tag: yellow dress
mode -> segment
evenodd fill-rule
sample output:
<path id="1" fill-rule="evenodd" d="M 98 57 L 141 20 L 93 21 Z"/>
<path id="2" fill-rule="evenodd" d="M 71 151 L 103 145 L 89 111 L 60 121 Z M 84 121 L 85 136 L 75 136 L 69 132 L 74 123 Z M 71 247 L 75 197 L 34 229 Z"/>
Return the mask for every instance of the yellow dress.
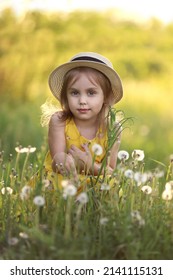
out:
<path id="1" fill-rule="evenodd" d="M 104 157 L 105 157 L 107 144 L 108 139 L 107 138 L 107 133 L 103 133 L 101 129 L 102 128 L 99 128 L 94 139 L 90 140 L 87 139 L 81 135 L 80 134 L 76 125 L 73 119 L 69 120 L 71 121 L 66 121 L 65 132 L 65 133 L 67 152 L 71 145 L 75 145 L 77 147 L 82 150 L 82 145 L 87 143 L 89 144 L 89 148 L 93 158 L 94 158 L 95 162 L 100 163 L 101 163 Z M 53 172 L 52 167 L 52 158 L 49 151 L 48 152 L 45 159 L 44 165 L 46 177 L 46 179 L 50 180 L 55 188 L 62 188 L 61 184 L 63 179 L 68 179 L 59 174 Z M 79 183 L 79 189 L 82 189 L 81 185 L 85 185 L 90 180 L 89 176 L 80 174 L 79 177 L 80 182 Z M 92 151 L 92 147 L 94 144 L 98 144 L 102 147 L 102 151 L 101 155 L 97 156 L 93 154 L 95 153 Z"/>

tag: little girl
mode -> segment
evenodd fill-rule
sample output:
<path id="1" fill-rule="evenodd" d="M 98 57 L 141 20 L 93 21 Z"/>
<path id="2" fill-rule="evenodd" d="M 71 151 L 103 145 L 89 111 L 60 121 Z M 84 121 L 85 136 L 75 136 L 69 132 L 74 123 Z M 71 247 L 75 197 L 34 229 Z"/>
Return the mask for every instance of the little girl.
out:
<path id="1" fill-rule="evenodd" d="M 62 110 L 54 113 L 50 118 L 48 135 L 49 151 L 46 157 L 45 164 L 45 168 L 48 179 L 52 181 L 53 185 L 61 188 L 62 179 L 68 178 L 75 182 L 78 182 L 88 175 L 95 176 L 102 176 L 104 172 L 101 166 L 107 154 L 108 144 L 108 134 L 109 122 L 108 113 L 111 106 L 119 101 L 123 95 L 123 90 L 121 80 L 108 59 L 96 53 L 88 52 L 84 52 L 76 55 L 68 62 L 59 66 L 50 74 L 49 81 L 50 88 L 53 94 L 60 102 Z M 107 170 L 107 174 L 111 174 L 116 167 L 117 155 L 120 143 L 120 130 L 118 135 L 110 149 L 109 156 L 106 160 Z"/>

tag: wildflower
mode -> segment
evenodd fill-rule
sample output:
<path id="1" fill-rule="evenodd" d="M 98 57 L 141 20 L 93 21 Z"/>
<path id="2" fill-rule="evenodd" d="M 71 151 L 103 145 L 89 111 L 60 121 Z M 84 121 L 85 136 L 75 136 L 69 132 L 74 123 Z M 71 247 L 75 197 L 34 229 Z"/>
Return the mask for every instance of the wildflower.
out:
<path id="1" fill-rule="evenodd" d="M 84 192 L 80 193 L 77 197 L 77 201 L 78 201 L 82 204 L 86 204 L 88 201 L 88 196 L 86 192 Z"/>
<path id="2" fill-rule="evenodd" d="M 107 184 L 103 183 L 102 185 L 101 183 L 101 188 L 99 189 L 104 190 L 110 190 L 110 186 Z"/>
<path id="3" fill-rule="evenodd" d="M 62 180 L 61 183 L 62 187 L 67 187 L 69 183 L 69 180 L 65 179 L 67 180 Z"/>
<path id="4" fill-rule="evenodd" d="M 23 148 L 20 146 L 16 147 L 15 146 L 15 151 L 18 153 L 25 153 L 25 148 Z"/>
<path id="5" fill-rule="evenodd" d="M 72 184 L 71 183 L 67 185 L 64 189 L 63 196 L 65 199 L 69 196 L 76 196 L 74 195 L 78 192 L 77 191 L 76 187 Z"/>
<path id="6" fill-rule="evenodd" d="M 121 160 L 128 160 L 129 158 L 129 153 L 127 151 L 121 150 L 118 152 L 118 158 Z"/>
<path id="7" fill-rule="evenodd" d="M 102 149 L 101 145 L 97 144 L 93 144 L 92 149 L 93 153 L 97 156 L 99 156 L 103 153 L 103 149 Z"/>
<path id="8" fill-rule="evenodd" d="M 17 245 L 19 241 L 20 240 L 16 237 L 11 237 L 10 239 L 9 237 L 7 243 L 8 241 L 8 245 L 13 246 Z"/>
<path id="9" fill-rule="evenodd" d="M 165 200 L 172 200 L 173 196 L 173 192 L 169 190 L 165 189 L 162 194 L 162 199 Z"/>
<path id="10" fill-rule="evenodd" d="M 152 192 L 152 188 L 150 186 L 146 185 L 141 188 L 141 189 L 144 193 L 149 194 L 153 193 Z"/>
<path id="11" fill-rule="evenodd" d="M 131 215 L 132 219 L 137 219 L 137 220 L 141 218 L 140 212 L 137 210 L 135 210 L 131 212 Z"/>
<path id="12" fill-rule="evenodd" d="M 140 227 L 145 225 L 145 221 L 141 216 L 139 211 L 137 210 L 135 210 L 131 212 L 132 222 L 136 224 Z"/>
<path id="13" fill-rule="evenodd" d="M 11 194 L 10 195 L 13 193 L 13 189 L 9 187 L 3 187 L 1 190 L 1 192 L 3 195 L 7 194 Z"/>
<path id="14" fill-rule="evenodd" d="M 28 149 L 27 153 L 28 152 L 29 153 L 34 153 L 36 151 L 36 147 L 33 147 L 29 146 Z"/>
<path id="15" fill-rule="evenodd" d="M 127 171 L 126 169 L 124 173 L 125 177 L 132 179 L 133 179 L 134 175 L 134 173 L 131 169 L 127 169 Z"/>
<path id="16" fill-rule="evenodd" d="M 144 158 L 145 157 L 144 152 L 143 150 L 134 150 L 132 153 L 132 158 L 138 161 L 142 161 Z"/>
<path id="17" fill-rule="evenodd" d="M 164 171 L 162 170 L 156 170 L 154 173 L 155 177 L 158 178 L 162 178 L 164 175 Z"/>
<path id="18" fill-rule="evenodd" d="M 24 232 L 20 232 L 19 235 L 20 237 L 24 239 L 28 239 L 29 238 L 28 234 Z"/>
<path id="19" fill-rule="evenodd" d="M 43 179 L 42 184 L 43 182 L 43 189 L 44 191 L 47 190 L 51 191 L 54 190 L 54 185 L 53 187 L 52 181 L 51 181 L 47 179 Z"/>
<path id="20" fill-rule="evenodd" d="M 45 179 L 42 181 L 44 188 L 48 188 L 50 184 L 50 180 L 46 179 Z"/>
<path id="21" fill-rule="evenodd" d="M 165 188 L 167 191 L 173 191 L 173 181 L 170 181 L 166 183 Z"/>
<path id="22" fill-rule="evenodd" d="M 37 196 L 35 196 L 33 200 L 33 203 L 38 206 L 43 206 L 45 204 L 45 200 L 44 197 L 43 197 L 39 195 Z"/>
<path id="23" fill-rule="evenodd" d="M 148 178 L 147 173 L 136 172 L 134 175 L 134 179 L 137 183 L 139 187 L 141 184 L 146 182 Z"/>
<path id="24" fill-rule="evenodd" d="M 28 146 L 27 148 L 25 147 L 23 148 L 20 146 L 16 147 L 15 146 L 15 151 L 18 153 L 32 153 L 36 151 L 36 147 L 34 147 Z"/>
<path id="25" fill-rule="evenodd" d="M 22 188 L 20 195 L 20 198 L 23 200 L 27 200 L 29 198 L 32 188 L 30 186 L 26 185 Z"/>
<path id="26" fill-rule="evenodd" d="M 101 218 L 100 219 L 100 225 L 106 225 L 108 221 L 108 218 L 107 217 L 103 217 Z"/>

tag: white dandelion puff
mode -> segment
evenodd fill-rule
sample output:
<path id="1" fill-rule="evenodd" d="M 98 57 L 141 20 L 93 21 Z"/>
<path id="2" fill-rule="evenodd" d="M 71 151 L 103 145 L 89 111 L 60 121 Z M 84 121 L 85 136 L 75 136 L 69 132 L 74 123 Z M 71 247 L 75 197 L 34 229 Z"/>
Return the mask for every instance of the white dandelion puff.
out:
<path id="1" fill-rule="evenodd" d="M 28 149 L 28 153 L 34 153 L 36 151 L 36 147 L 33 147 L 29 146 Z"/>
<path id="2" fill-rule="evenodd" d="M 102 183 L 100 189 L 103 190 L 107 190 L 105 191 L 110 190 L 110 185 L 106 184 L 107 183 Z"/>
<path id="3" fill-rule="evenodd" d="M 25 148 L 23 148 L 20 146 L 16 147 L 15 146 L 15 151 L 18 153 L 25 153 Z"/>
<path id="4" fill-rule="evenodd" d="M 118 158 L 121 160 L 125 160 L 125 161 L 129 159 L 129 153 L 128 152 L 124 150 L 120 150 L 118 153 Z"/>
<path id="5" fill-rule="evenodd" d="M 142 161 L 144 159 L 145 155 L 143 150 L 141 150 L 135 149 L 132 153 L 132 158 L 138 161 Z"/>
<path id="6" fill-rule="evenodd" d="M 76 200 L 82 204 L 86 204 L 88 201 L 88 196 L 86 192 L 83 192 L 78 195 Z"/>
<path id="7" fill-rule="evenodd" d="M 63 193 L 63 197 L 66 199 L 69 195 L 71 197 L 76 195 L 77 191 L 76 187 L 72 184 L 68 184 L 64 189 Z"/>
<path id="8" fill-rule="evenodd" d="M 141 216 L 140 212 L 137 210 L 135 210 L 131 212 L 131 214 L 132 222 L 136 224 L 141 227 L 142 226 L 146 225 L 145 224 L 145 221 Z"/>
<path id="9" fill-rule="evenodd" d="M 142 187 L 141 190 L 146 194 L 151 194 L 152 192 L 152 188 L 150 186 L 146 185 Z"/>
<path id="10" fill-rule="evenodd" d="M 9 237 L 7 243 L 8 241 L 8 245 L 13 246 L 17 245 L 19 241 L 20 240 L 16 237 L 11 237 L 10 239 Z"/>
<path id="11" fill-rule="evenodd" d="M 64 188 L 68 186 L 70 182 L 68 181 L 70 180 L 64 179 L 66 180 L 62 180 L 61 183 L 62 187 L 64 187 Z"/>
<path id="12" fill-rule="evenodd" d="M 100 156 L 103 152 L 103 149 L 101 145 L 95 143 L 95 144 L 92 145 L 92 151 L 96 156 Z"/>
<path id="13" fill-rule="evenodd" d="M 22 239 L 28 239 L 29 238 L 28 234 L 24 232 L 20 232 L 19 235 Z"/>
<path id="14" fill-rule="evenodd" d="M 169 191 L 173 191 L 173 181 L 168 181 L 170 182 L 167 182 L 165 186 L 165 190 Z"/>
<path id="15" fill-rule="evenodd" d="M 36 147 L 30 147 L 32 146 L 27 147 L 23 147 L 23 149 L 20 145 L 19 147 L 15 147 L 15 151 L 18 153 L 32 153 L 36 151 Z"/>
<path id="16" fill-rule="evenodd" d="M 107 217 L 103 217 L 101 218 L 100 219 L 100 225 L 106 225 L 108 222 L 109 221 Z"/>
<path id="17" fill-rule="evenodd" d="M 13 189 L 10 187 L 4 187 L 1 189 L 1 193 L 4 195 L 7 194 L 11 195 L 13 193 Z"/>
<path id="18" fill-rule="evenodd" d="M 39 196 L 35 196 L 33 200 L 33 202 L 36 206 L 40 206 L 39 207 L 44 205 L 45 203 L 45 198 L 43 196 L 37 195 Z"/>
<path id="19" fill-rule="evenodd" d="M 139 187 L 141 184 L 147 183 L 146 182 L 148 178 L 148 177 L 147 173 L 136 172 L 134 175 L 134 179 L 137 183 Z"/>
<path id="20" fill-rule="evenodd" d="M 124 176 L 128 178 L 133 179 L 134 175 L 134 174 L 133 170 L 129 169 L 127 169 L 126 171 L 125 169 Z"/>
<path id="21" fill-rule="evenodd" d="M 162 199 L 165 200 L 169 200 L 167 201 L 172 200 L 173 196 L 173 192 L 169 190 L 167 190 L 165 189 L 162 193 Z"/>
<path id="22" fill-rule="evenodd" d="M 28 185 L 25 185 L 21 190 L 20 197 L 22 200 L 26 200 L 29 199 L 32 188 Z"/>

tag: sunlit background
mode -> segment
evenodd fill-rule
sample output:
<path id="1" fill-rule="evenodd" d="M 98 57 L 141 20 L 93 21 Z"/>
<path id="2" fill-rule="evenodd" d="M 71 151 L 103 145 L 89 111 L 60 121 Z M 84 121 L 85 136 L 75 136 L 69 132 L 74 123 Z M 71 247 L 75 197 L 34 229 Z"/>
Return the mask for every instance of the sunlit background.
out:
<path id="1" fill-rule="evenodd" d="M 172 5 L 171 0 L 160 1 L 154 0 L 152 1 L 148 0 L 144 1 L 132 0 L 131 1 L 125 0 L 95 0 L 97 1 L 89 0 L 85 1 L 77 0 L 64 0 L 60 1 L 54 0 L 1 0 L 0 5 L 1 8 L 12 7 L 19 16 L 29 10 L 40 10 L 48 12 L 53 11 L 62 11 L 69 12 L 77 9 L 103 11 L 107 9 L 113 9 L 111 8 L 119 9 L 120 14 L 125 16 L 132 17 L 136 16 L 138 20 L 147 19 L 151 17 L 156 17 L 166 23 L 172 21 L 173 19 L 172 9 Z"/>
<path id="2" fill-rule="evenodd" d="M 172 107 L 173 101 L 173 84 L 172 80 L 173 70 L 173 15 L 171 7 L 171 1 L 126 1 L 122 0 L 108 1 L 84 1 L 68 0 L 64 1 L 42 0 L 0 0 L 0 94 L 1 98 L 0 123 L 0 146 L 7 154 L 12 152 L 18 141 L 22 145 L 30 145 L 35 146 L 39 149 L 45 141 L 46 129 L 40 127 L 40 106 L 51 95 L 47 83 L 48 75 L 53 68 L 66 61 L 74 54 L 81 51 L 92 51 L 101 53 L 109 58 L 120 75 L 124 86 L 124 99 L 116 106 L 118 110 L 124 110 L 125 116 L 133 118 L 133 122 L 128 123 L 128 129 L 125 130 L 121 148 L 130 152 L 134 149 L 144 149 L 147 158 L 146 162 L 150 165 L 154 164 L 154 160 L 168 164 L 170 156 L 173 152 L 172 142 L 173 136 L 173 131 L 172 127 L 173 121 Z"/>

